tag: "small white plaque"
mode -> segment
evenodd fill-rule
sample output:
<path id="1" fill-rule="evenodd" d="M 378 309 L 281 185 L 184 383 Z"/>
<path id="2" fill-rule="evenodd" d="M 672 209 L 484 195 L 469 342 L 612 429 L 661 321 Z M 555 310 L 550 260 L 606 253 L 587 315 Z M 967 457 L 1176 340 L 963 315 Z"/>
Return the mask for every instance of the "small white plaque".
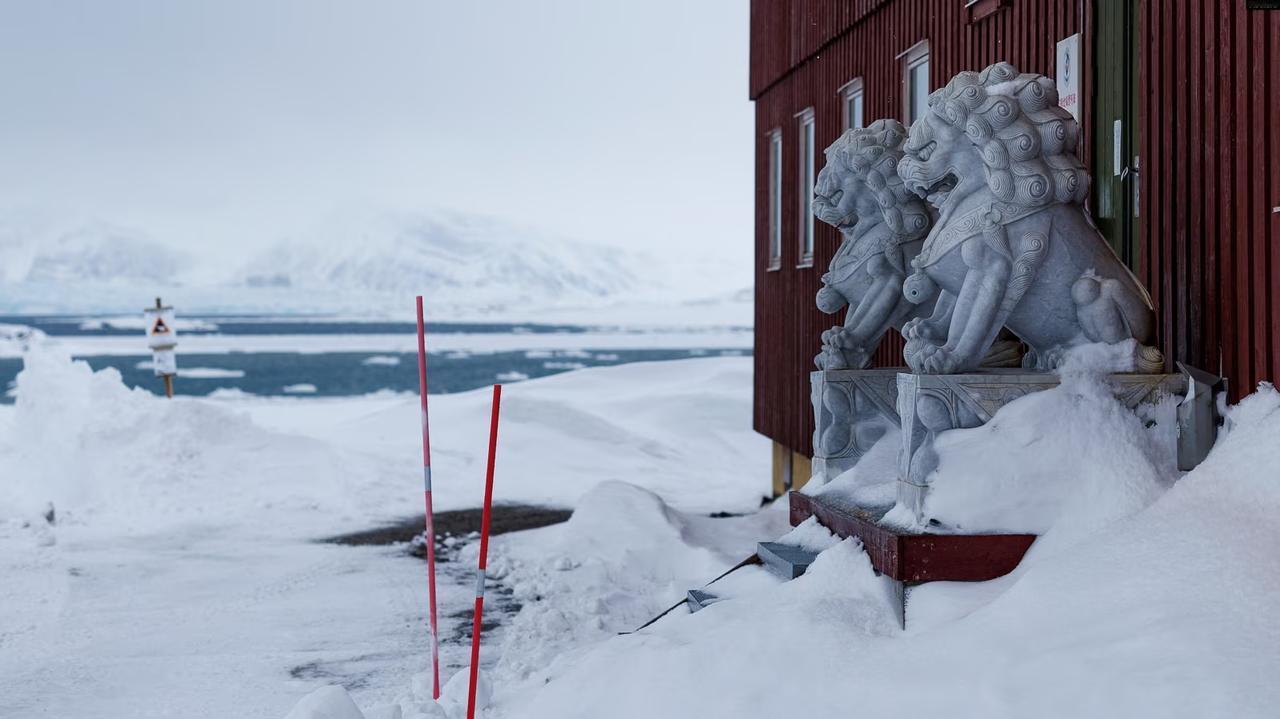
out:
<path id="1" fill-rule="evenodd" d="M 173 349 L 161 349 L 153 351 L 153 363 L 155 376 L 176 375 L 177 371 L 176 354 Z"/>

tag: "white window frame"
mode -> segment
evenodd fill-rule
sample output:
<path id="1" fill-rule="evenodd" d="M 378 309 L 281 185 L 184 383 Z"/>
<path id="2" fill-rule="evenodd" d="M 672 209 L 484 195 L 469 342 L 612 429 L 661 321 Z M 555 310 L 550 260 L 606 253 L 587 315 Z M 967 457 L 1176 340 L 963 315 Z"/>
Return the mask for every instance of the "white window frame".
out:
<path id="1" fill-rule="evenodd" d="M 814 108 L 809 107 L 796 115 L 798 128 L 799 156 L 798 174 L 799 182 L 799 261 L 796 268 L 813 267 L 814 230 L 815 226 L 812 210 L 812 202 L 816 173 L 816 129 Z"/>
<path id="2" fill-rule="evenodd" d="M 865 94 L 862 77 L 857 77 L 840 88 L 840 95 L 842 103 L 843 124 L 844 130 L 865 127 Z M 855 99 L 859 100 L 859 117 L 855 118 L 851 117 L 850 106 Z"/>
<path id="3" fill-rule="evenodd" d="M 898 55 L 903 61 L 903 112 L 904 124 L 909 127 L 913 120 L 911 110 L 911 105 L 914 94 L 911 82 L 914 70 L 921 65 L 930 63 L 930 49 L 928 40 L 922 40 Z M 926 87 L 926 92 L 932 92 L 932 87 Z M 926 86 L 928 83 L 928 73 L 926 72 Z M 925 110 L 921 108 L 922 117 Z"/>
<path id="4" fill-rule="evenodd" d="M 783 155 L 782 132 L 780 128 L 774 128 L 767 133 L 768 211 L 768 250 L 767 271 L 775 271 L 780 269 L 782 264 L 782 249 L 783 169 Z"/>

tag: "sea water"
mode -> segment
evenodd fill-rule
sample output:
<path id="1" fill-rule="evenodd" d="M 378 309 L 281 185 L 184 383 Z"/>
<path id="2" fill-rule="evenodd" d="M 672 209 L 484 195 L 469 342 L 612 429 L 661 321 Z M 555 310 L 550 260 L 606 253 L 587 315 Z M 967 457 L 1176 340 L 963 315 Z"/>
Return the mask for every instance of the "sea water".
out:
<path id="1" fill-rule="evenodd" d="M 241 393 L 264 396 L 353 396 L 381 391 L 418 392 L 417 355 L 413 349 L 416 330 L 414 323 L 299 317 L 182 317 L 179 326 L 177 394 L 204 396 L 212 394 Z M 432 394 L 464 391 L 500 382 L 507 383 L 590 367 L 725 354 L 750 354 L 749 328 L 708 337 L 695 332 L 688 333 L 690 347 L 672 347 L 669 336 L 661 347 L 645 348 L 644 335 L 630 334 L 626 347 L 610 347 L 623 331 L 580 326 L 527 323 L 453 323 L 429 323 L 429 389 Z M 51 316 L 0 316 L 0 323 L 30 326 L 73 348 L 73 355 L 97 370 L 112 367 L 119 371 L 126 385 L 160 393 L 164 386 L 154 374 L 140 319 Z M 23 360 L 0 357 L 0 403 L 13 403 L 12 387 Z M 368 348 L 371 336 L 390 341 L 391 350 L 342 350 L 344 344 Z M 501 349 L 534 335 L 536 349 Z M 430 346 L 443 344 L 450 348 L 431 352 Z M 217 346 L 217 351 L 200 351 L 200 346 Z M 131 355 L 132 339 L 136 338 L 137 353 Z M 184 352 L 183 341 L 197 348 Z"/>

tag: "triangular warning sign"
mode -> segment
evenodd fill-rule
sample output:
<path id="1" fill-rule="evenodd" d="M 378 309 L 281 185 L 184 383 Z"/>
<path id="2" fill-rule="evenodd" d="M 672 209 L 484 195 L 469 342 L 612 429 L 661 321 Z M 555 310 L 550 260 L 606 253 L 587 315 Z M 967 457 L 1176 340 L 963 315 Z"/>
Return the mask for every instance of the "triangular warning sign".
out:
<path id="1" fill-rule="evenodd" d="M 152 329 L 152 334 L 164 334 L 170 331 L 167 325 L 164 321 L 163 317 L 157 317 Z"/>

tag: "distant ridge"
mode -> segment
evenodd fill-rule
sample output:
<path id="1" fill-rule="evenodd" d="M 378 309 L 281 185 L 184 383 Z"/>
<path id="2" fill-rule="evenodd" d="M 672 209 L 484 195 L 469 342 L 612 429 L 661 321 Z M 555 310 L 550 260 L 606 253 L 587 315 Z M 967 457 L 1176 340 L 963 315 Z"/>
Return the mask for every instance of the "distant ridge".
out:
<path id="1" fill-rule="evenodd" d="M 484 217 L 451 213 L 369 213 L 338 218 L 244 254 L 234 254 L 224 247 L 182 246 L 171 237 L 162 242 L 145 231 L 102 222 L 65 220 L 23 223 L 0 215 L 0 314 L 77 314 L 134 313 L 159 294 L 191 313 L 328 314 L 373 317 L 396 316 L 406 296 L 425 294 L 439 317 L 458 320 L 683 325 L 747 325 L 751 322 L 750 251 L 728 258 L 693 248 L 679 257 L 656 256 L 641 248 L 623 248 L 566 239 Z"/>

